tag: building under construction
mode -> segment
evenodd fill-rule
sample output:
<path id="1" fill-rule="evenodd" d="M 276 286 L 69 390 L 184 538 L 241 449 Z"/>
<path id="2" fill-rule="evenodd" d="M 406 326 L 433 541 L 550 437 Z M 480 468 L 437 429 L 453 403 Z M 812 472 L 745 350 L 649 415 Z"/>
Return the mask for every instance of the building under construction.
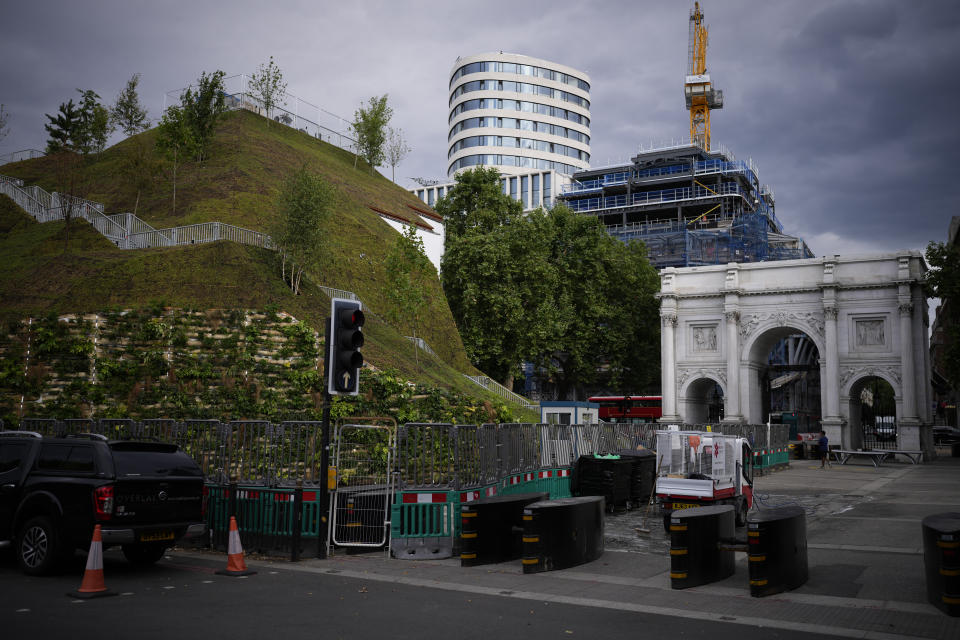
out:
<path id="1" fill-rule="evenodd" d="M 802 240 L 785 234 L 776 216 L 773 190 L 759 182 L 756 168 L 751 161 L 738 161 L 727 149 L 708 150 L 696 143 L 638 152 L 631 164 L 574 173 L 572 182 L 561 192 L 561 199 L 575 212 L 598 216 L 611 234 L 625 241 L 636 239 L 646 243 L 651 263 L 657 268 L 814 257 Z"/>
<path id="2" fill-rule="evenodd" d="M 640 151 L 628 165 L 577 172 L 560 197 L 576 212 L 595 215 L 602 220 L 609 232 L 623 240 L 638 239 L 646 244 L 650 261 L 655 267 L 688 266 L 814 257 L 803 241 L 785 234 L 776 214 L 773 191 L 759 182 L 757 171 L 752 162 L 737 161 L 727 149 L 714 150 L 711 146 L 711 110 L 723 109 L 723 92 L 714 86 L 707 68 L 708 29 L 704 22 L 704 15 L 697 1 L 689 17 L 688 59 L 684 81 L 684 97 L 690 124 L 690 144 Z"/>

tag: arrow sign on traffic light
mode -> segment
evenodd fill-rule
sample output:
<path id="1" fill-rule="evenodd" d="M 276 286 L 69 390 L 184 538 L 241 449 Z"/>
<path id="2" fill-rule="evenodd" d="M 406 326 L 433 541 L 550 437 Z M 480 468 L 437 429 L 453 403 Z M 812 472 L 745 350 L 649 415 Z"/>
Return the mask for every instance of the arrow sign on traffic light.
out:
<path id="1" fill-rule="evenodd" d="M 339 298 L 333 298 L 331 302 L 330 329 L 330 340 L 326 365 L 328 382 L 328 392 L 332 395 L 357 395 L 359 391 L 359 370 L 363 363 L 363 358 L 359 349 L 365 344 L 362 329 L 365 319 L 362 310 L 362 305 L 359 301 Z"/>

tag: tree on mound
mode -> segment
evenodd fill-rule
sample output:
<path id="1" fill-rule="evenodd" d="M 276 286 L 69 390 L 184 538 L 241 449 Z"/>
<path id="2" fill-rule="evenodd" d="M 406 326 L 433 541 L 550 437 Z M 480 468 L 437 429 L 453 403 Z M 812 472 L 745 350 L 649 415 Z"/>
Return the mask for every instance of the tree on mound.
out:
<path id="1" fill-rule="evenodd" d="M 279 214 L 270 226 L 270 233 L 280 255 L 282 277 L 288 284 L 295 295 L 299 295 L 302 278 L 305 268 L 318 269 L 327 253 L 327 222 L 331 216 L 335 195 L 334 189 L 319 176 L 312 174 L 303 166 L 284 181 L 277 205 Z"/>

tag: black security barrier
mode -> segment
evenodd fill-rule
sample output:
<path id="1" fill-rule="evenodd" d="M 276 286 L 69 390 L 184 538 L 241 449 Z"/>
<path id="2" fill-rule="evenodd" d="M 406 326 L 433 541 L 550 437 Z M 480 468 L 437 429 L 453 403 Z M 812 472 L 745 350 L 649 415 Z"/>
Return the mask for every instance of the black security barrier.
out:
<path id="1" fill-rule="evenodd" d="M 656 453 L 650 449 L 641 449 L 637 450 L 621 450 L 617 454 L 631 462 L 630 491 L 630 500 L 634 506 L 646 503 L 654 489 L 656 472 Z"/>
<path id="2" fill-rule="evenodd" d="M 949 512 L 930 515 L 922 520 L 922 529 L 924 552 L 924 561 L 928 601 L 952 617 L 960 616 L 960 513 Z"/>
<path id="3" fill-rule="evenodd" d="M 794 589 L 804 584 L 809 577 L 808 568 L 805 511 L 800 506 L 785 506 L 751 513 L 747 520 L 747 546 L 750 590 L 751 596 L 762 597 Z"/>
<path id="4" fill-rule="evenodd" d="M 735 532 L 735 515 L 733 505 L 716 505 L 673 511 L 670 521 L 671 549 L 671 585 L 673 589 L 683 589 L 719 581 L 734 574 L 735 570 L 734 550 L 720 549 L 717 544 L 722 540 L 732 540 Z"/>
<path id="5" fill-rule="evenodd" d="M 462 504 L 461 509 L 461 566 L 466 567 L 518 559 L 522 554 L 523 513 L 525 507 L 533 503 L 549 499 L 549 494 L 545 492 L 537 492 L 489 497 Z"/>
<path id="6" fill-rule="evenodd" d="M 523 555 L 522 564 L 524 573 L 534 573 L 567 568 L 593 561 L 603 554 L 605 503 L 602 496 L 584 496 L 536 502 L 527 506 L 523 514 Z"/>
<path id="7" fill-rule="evenodd" d="M 630 459 L 589 455 L 582 455 L 577 460 L 575 467 L 572 493 L 581 496 L 601 496 L 605 499 L 606 507 L 612 510 L 616 506 L 628 506 L 631 500 L 631 476 L 633 464 Z"/>

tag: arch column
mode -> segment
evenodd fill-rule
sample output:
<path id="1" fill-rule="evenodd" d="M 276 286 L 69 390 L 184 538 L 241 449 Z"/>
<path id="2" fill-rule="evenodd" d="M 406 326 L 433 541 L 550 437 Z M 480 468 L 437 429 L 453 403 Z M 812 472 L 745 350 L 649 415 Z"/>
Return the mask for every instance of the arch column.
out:
<path id="1" fill-rule="evenodd" d="M 663 311 L 661 315 L 662 329 L 661 333 L 662 379 L 661 389 L 663 409 L 661 421 L 666 422 L 679 422 L 680 418 L 677 409 L 676 358 L 676 346 L 675 331 L 678 321 L 676 313 L 672 311 Z"/>
<path id="2" fill-rule="evenodd" d="M 913 346 L 912 314 L 913 310 L 913 303 L 900 303 L 899 308 L 901 360 L 902 384 L 902 410 L 901 423 L 919 423 L 917 412 L 917 401 Z"/>
<path id="3" fill-rule="evenodd" d="M 727 387 L 724 399 L 725 403 L 724 422 L 742 422 L 743 418 L 741 406 L 740 381 L 740 366 L 739 321 L 740 315 L 738 310 L 732 309 L 725 311 L 726 337 L 726 367 Z"/>

